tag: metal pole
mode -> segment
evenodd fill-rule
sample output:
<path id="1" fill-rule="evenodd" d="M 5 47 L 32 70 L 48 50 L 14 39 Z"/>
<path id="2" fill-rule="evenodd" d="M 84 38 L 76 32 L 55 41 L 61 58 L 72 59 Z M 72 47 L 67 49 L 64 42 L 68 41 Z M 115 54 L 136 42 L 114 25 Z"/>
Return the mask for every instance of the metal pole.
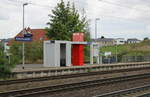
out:
<path id="1" fill-rule="evenodd" d="M 95 39 L 97 39 L 97 19 L 95 19 Z"/>
<path id="2" fill-rule="evenodd" d="M 97 39 L 97 21 L 101 19 L 97 18 L 95 20 L 95 39 Z M 97 63 L 99 64 L 100 57 L 98 55 L 97 58 Z"/>
<path id="3" fill-rule="evenodd" d="M 97 18 L 95 20 L 95 39 L 97 39 L 97 21 L 101 19 Z"/>
<path id="4" fill-rule="evenodd" d="M 115 49 L 116 47 L 116 64 L 118 61 L 117 50 L 117 43 Z"/>
<path id="5" fill-rule="evenodd" d="M 24 69 L 25 59 L 25 45 L 23 41 L 22 46 L 22 69 Z M 28 3 L 24 3 L 23 6 L 23 36 L 25 34 L 24 31 L 24 15 L 25 11 L 24 13 L 24 8 L 27 4 L 28 6 Z"/>
<path id="6" fill-rule="evenodd" d="M 93 44 L 91 42 L 90 47 L 90 64 L 93 64 Z"/>

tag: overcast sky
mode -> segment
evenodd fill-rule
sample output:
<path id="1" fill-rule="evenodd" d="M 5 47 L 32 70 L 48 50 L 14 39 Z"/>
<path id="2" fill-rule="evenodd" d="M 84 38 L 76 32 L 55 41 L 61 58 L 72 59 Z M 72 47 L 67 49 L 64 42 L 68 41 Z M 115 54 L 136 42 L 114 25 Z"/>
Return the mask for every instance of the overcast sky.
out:
<path id="1" fill-rule="evenodd" d="M 137 38 L 142 39 L 145 37 L 149 37 L 150 39 L 150 0 L 64 0 L 65 2 L 69 1 L 75 3 L 76 7 L 82 15 L 84 12 L 90 22 L 90 27 L 92 38 L 96 37 L 95 36 L 95 19 L 98 18 L 101 20 L 97 21 L 97 27 L 98 37 L 105 36 L 103 37 L 112 38 Z M 52 13 L 51 12 L 51 8 L 52 10 L 60 0 L 0 0 L 0 39 L 14 37 L 22 28 L 22 4 L 26 2 L 34 3 L 26 6 L 25 7 L 25 27 L 36 28 L 45 28 L 47 23 L 49 19 L 48 14 Z"/>

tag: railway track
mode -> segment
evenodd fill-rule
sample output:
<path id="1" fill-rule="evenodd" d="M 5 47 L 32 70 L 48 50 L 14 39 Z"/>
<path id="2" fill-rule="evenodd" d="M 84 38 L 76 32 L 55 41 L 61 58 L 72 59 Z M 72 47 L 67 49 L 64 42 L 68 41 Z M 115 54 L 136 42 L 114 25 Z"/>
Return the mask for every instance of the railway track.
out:
<path id="1" fill-rule="evenodd" d="M 122 90 L 113 92 L 100 95 L 94 96 L 92 97 L 150 97 L 150 84 L 148 85 L 142 86 L 134 88 Z"/>
<path id="2" fill-rule="evenodd" d="M 91 87 L 99 85 L 107 85 L 121 82 L 133 80 L 139 79 L 143 79 L 148 78 L 150 77 L 150 73 L 145 74 L 135 75 L 130 76 L 126 76 L 113 78 L 109 78 L 97 80 L 87 81 L 75 83 L 67 84 L 59 85 L 51 86 L 43 87 L 35 88 L 25 89 L 13 91 L 6 92 L 0 93 L 0 97 L 38 97 L 39 95 L 43 95 L 49 93 L 54 93 L 67 91 L 75 89 L 82 89 L 80 88 L 84 89 L 83 88 Z M 104 96 L 107 97 L 109 96 Z"/>
<path id="3" fill-rule="evenodd" d="M 137 96 L 135 97 L 150 97 L 150 93 L 144 93 L 144 94 Z"/>
<path id="4" fill-rule="evenodd" d="M 61 79 L 72 78 L 85 76 L 100 75 L 105 74 L 116 73 L 120 73 L 133 71 L 146 70 L 150 69 L 150 67 L 140 67 L 136 68 L 132 68 L 124 69 L 108 70 L 96 72 L 81 73 L 77 74 L 68 74 L 64 75 L 52 76 L 42 77 L 30 78 L 22 79 L 10 80 L 0 81 L 0 86 L 8 85 L 15 84 L 23 83 L 34 82 L 41 82 L 39 81 L 43 82 L 42 81 L 52 80 Z"/>

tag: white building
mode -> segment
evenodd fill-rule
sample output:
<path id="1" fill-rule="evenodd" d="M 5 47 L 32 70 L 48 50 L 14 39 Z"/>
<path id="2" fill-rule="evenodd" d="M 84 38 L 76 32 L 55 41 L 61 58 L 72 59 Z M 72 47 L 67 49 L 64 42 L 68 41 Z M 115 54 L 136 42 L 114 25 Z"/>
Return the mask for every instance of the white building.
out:
<path id="1" fill-rule="evenodd" d="M 123 38 L 118 38 L 116 39 L 115 40 L 117 45 L 120 45 L 125 44 L 126 40 Z"/>
<path id="2" fill-rule="evenodd" d="M 8 46 L 8 42 L 5 42 L 4 45 L 4 51 L 7 55 L 8 54 L 8 50 L 11 48 Z"/>
<path id="3" fill-rule="evenodd" d="M 7 56 L 8 54 L 9 56 L 8 51 L 10 48 L 8 44 L 8 43 L 10 39 L 5 39 L 1 40 L 2 45 L 4 49 L 4 54 L 5 52 Z"/>
<path id="4" fill-rule="evenodd" d="M 128 39 L 127 42 L 128 44 L 135 43 L 140 43 L 142 41 L 135 38 L 130 38 L 132 39 Z"/>

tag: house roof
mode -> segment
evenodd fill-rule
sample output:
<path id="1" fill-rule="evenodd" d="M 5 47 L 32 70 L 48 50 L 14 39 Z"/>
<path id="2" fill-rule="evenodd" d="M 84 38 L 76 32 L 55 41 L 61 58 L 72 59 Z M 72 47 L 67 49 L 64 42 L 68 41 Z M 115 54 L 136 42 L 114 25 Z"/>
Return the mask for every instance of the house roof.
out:
<path id="1" fill-rule="evenodd" d="M 27 32 L 32 34 L 32 40 L 35 41 L 42 40 L 40 41 L 48 40 L 48 38 L 46 36 L 47 31 L 44 29 L 32 29 L 28 28 L 21 31 L 21 32 L 16 35 L 16 37 L 23 37 L 23 32 Z"/>
<path id="2" fill-rule="evenodd" d="M 112 38 L 99 38 L 97 39 L 93 39 L 93 41 L 98 42 L 102 41 L 103 42 L 110 42 L 116 40 Z"/>
<path id="3" fill-rule="evenodd" d="M 45 29 L 34 29 L 28 28 L 26 29 L 25 29 L 19 32 L 15 37 L 24 37 L 23 32 L 28 32 L 29 34 L 29 31 L 32 35 L 32 41 L 44 41 L 49 39 L 46 37 L 46 33 L 47 33 Z M 8 45 L 10 45 L 16 40 L 14 38 L 8 42 Z"/>
<path id="4" fill-rule="evenodd" d="M 126 41 L 141 41 L 135 38 L 131 38 Z"/>
<path id="5" fill-rule="evenodd" d="M 117 38 L 114 40 L 126 40 L 123 38 Z"/>

